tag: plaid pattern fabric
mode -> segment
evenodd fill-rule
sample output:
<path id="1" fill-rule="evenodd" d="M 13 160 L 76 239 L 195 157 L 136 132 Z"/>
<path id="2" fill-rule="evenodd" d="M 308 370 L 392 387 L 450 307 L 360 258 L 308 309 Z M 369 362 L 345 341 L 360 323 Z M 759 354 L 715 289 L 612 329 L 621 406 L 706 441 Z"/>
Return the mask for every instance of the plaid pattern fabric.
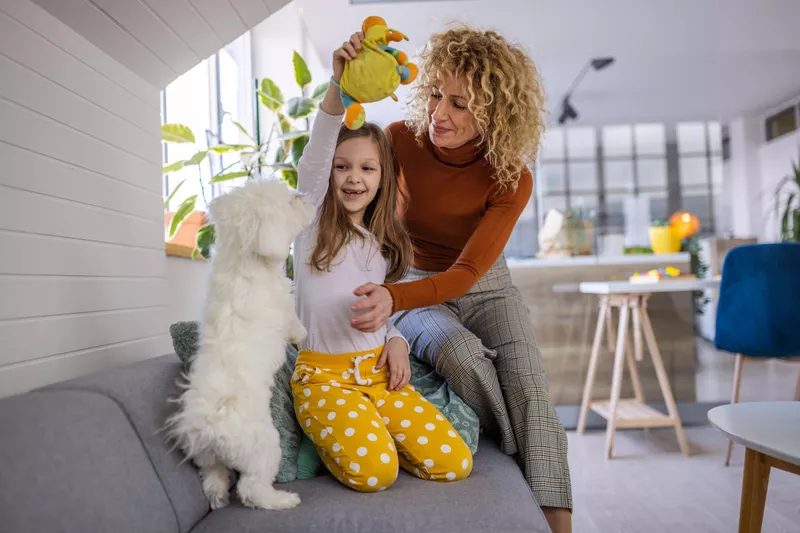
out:
<path id="1" fill-rule="evenodd" d="M 395 325 L 410 342 L 412 355 L 433 367 L 477 414 L 486 431 L 498 434 L 503 452 L 511 455 L 516 454 L 526 480 L 540 505 L 572 509 L 571 483 L 567 455 L 567 439 L 548 394 L 546 378 L 542 368 L 540 353 L 528 310 L 519 291 L 512 283 L 505 260 L 502 256 L 465 296 L 439 305 L 400 313 L 395 316 Z M 435 274 L 413 269 L 404 281 L 410 281 Z"/>

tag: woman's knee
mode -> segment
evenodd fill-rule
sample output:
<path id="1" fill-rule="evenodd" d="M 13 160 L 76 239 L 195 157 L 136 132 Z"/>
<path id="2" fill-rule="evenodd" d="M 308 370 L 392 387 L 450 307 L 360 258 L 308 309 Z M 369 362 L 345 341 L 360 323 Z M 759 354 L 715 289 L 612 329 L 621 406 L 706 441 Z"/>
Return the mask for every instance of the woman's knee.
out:
<path id="1" fill-rule="evenodd" d="M 437 350 L 436 369 L 443 374 L 449 369 L 464 368 L 474 371 L 480 369 L 486 365 L 491 365 L 491 361 L 486 357 L 490 352 L 483 344 L 478 337 L 468 331 L 459 330 L 450 334 L 441 344 Z"/>

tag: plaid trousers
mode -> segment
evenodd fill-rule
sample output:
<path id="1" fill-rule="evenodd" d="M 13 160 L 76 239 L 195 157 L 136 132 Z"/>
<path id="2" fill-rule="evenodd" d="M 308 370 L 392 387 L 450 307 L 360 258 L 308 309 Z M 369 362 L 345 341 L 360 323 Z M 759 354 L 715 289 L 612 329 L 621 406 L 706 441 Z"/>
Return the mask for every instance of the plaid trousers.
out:
<path id="1" fill-rule="evenodd" d="M 395 325 L 410 343 L 412 355 L 431 366 L 446 379 L 451 388 L 476 412 L 485 431 L 499 435 L 503 453 L 516 456 L 525 478 L 540 506 L 572 509 L 571 481 L 567 457 L 567 442 L 564 430 L 550 400 L 538 346 L 528 310 L 518 289 L 513 285 L 505 260 L 502 255 L 488 272 L 480 279 L 466 295 L 440 305 L 399 313 L 394 317 Z M 429 276 L 436 273 L 411 269 L 404 282 Z"/>

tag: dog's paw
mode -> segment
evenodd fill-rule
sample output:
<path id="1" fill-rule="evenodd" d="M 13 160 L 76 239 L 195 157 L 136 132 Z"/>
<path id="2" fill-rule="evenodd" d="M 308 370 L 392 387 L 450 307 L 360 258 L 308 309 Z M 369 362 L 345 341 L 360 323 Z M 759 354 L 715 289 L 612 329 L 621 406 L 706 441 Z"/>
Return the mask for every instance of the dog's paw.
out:
<path id="1" fill-rule="evenodd" d="M 254 485 L 245 480 L 243 484 L 241 479 L 236 489 L 241 502 L 244 506 L 256 509 L 273 510 L 283 510 L 290 509 L 300 504 L 300 498 L 297 494 L 275 489 L 269 485 L 265 486 L 260 486 Z"/>
<path id="2" fill-rule="evenodd" d="M 289 341 L 294 344 L 298 344 L 307 339 L 308 333 L 305 327 L 301 324 L 298 321 L 293 327 L 291 332 Z"/>
<path id="3" fill-rule="evenodd" d="M 206 496 L 209 502 L 211 510 L 216 510 L 225 507 L 229 505 L 229 494 L 227 490 L 222 492 L 208 493 L 207 491 Z"/>

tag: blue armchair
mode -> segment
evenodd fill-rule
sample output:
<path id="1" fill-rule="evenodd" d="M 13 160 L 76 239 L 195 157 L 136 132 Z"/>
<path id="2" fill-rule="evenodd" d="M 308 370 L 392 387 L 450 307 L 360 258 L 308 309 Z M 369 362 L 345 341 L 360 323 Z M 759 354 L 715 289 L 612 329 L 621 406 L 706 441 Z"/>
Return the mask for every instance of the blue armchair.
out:
<path id="1" fill-rule="evenodd" d="M 724 262 L 716 316 L 715 345 L 717 349 L 736 354 L 731 403 L 738 402 L 744 358 L 772 358 L 791 359 L 800 357 L 800 244 L 796 243 L 744 245 L 728 252 Z M 733 444 L 728 441 L 725 464 L 729 464 Z M 795 394 L 795 400 L 800 400 L 800 379 Z"/>

